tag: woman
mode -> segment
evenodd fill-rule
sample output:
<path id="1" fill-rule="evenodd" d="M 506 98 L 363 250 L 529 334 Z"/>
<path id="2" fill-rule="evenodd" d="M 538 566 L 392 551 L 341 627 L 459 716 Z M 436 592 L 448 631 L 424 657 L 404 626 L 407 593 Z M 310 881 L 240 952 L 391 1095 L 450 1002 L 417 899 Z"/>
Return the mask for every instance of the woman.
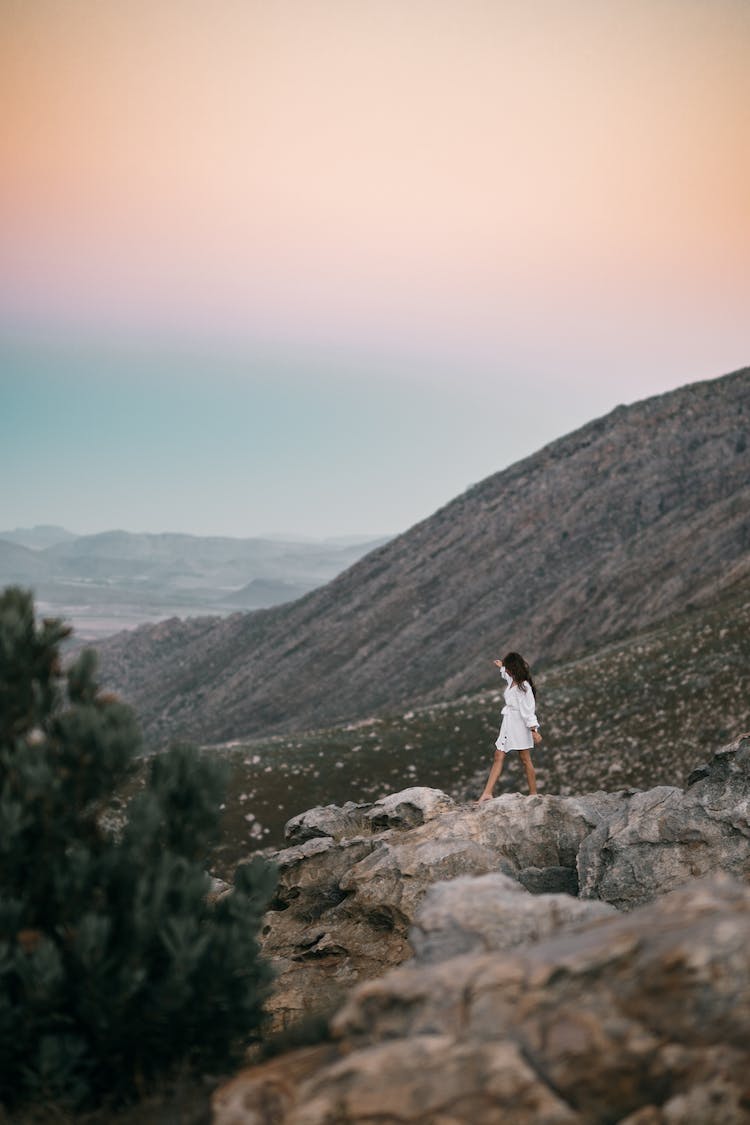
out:
<path id="1" fill-rule="evenodd" d="M 506 683 L 502 722 L 497 740 L 494 761 L 484 790 L 476 804 L 492 799 L 494 788 L 502 772 L 506 753 L 515 751 L 519 753 L 525 772 L 530 794 L 537 794 L 535 773 L 530 752 L 533 746 L 542 741 L 535 709 L 535 697 L 533 681 L 528 664 L 519 653 L 509 652 L 503 660 L 495 660 L 494 664 L 499 667 Z"/>

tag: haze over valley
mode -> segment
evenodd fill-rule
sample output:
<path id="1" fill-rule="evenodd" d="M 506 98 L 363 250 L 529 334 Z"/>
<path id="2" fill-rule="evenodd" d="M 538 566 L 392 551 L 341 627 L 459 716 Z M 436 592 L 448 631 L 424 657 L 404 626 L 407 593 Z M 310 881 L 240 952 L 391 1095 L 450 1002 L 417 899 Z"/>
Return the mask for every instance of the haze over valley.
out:
<path id="1" fill-rule="evenodd" d="M 76 535 L 60 527 L 46 525 L 0 533 L 0 585 L 19 584 L 34 590 L 40 612 L 65 618 L 73 625 L 78 640 L 97 640 L 121 630 L 171 617 L 227 614 L 288 602 L 327 582 L 385 539 L 353 536 L 315 540 L 309 539 L 202 537 L 179 534 L 138 534 L 113 530 L 94 535 Z"/>

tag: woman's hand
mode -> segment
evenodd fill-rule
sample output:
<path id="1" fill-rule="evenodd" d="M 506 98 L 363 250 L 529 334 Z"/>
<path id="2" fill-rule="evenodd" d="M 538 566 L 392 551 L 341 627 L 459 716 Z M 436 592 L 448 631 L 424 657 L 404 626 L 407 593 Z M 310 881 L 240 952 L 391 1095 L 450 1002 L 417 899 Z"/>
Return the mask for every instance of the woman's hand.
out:
<path id="1" fill-rule="evenodd" d="M 542 742 L 542 737 L 541 733 L 537 730 L 532 730 L 531 732 L 534 743 L 537 745 Z"/>
<path id="2" fill-rule="evenodd" d="M 494 659 L 493 664 L 500 668 L 504 667 L 503 666 L 503 661 L 500 659 Z"/>

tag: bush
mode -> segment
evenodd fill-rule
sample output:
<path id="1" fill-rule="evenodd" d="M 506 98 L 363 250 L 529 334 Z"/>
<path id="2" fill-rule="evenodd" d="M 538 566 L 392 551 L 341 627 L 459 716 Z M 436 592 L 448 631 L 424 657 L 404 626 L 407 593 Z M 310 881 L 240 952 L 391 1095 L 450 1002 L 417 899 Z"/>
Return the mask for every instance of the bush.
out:
<path id="1" fill-rule="evenodd" d="M 146 787 L 130 804 L 127 822 L 119 840 L 105 830 L 102 817 L 117 787 L 132 773 L 141 740 L 131 711 L 115 698 L 101 694 L 95 680 L 95 654 L 85 651 L 66 673 L 62 668 L 59 645 L 69 632 L 57 619 L 36 624 L 31 594 L 11 588 L 0 595 L 0 1102 L 8 1106 L 25 1101 L 50 1101 L 69 1106 L 94 1105 L 105 1097 L 123 1100 L 147 1090 L 156 1079 L 179 1071 L 223 1071 L 237 1059 L 259 1024 L 272 971 L 260 957 L 257 937 L 265 905 L 275 889 L 275 871 L 259 858 L 238 868 L 234 891 L 210 906 L 206 860 L 217 833 L 223 780 L 221 767 L 189 747 L 177 746 L 152 760 Z"/>

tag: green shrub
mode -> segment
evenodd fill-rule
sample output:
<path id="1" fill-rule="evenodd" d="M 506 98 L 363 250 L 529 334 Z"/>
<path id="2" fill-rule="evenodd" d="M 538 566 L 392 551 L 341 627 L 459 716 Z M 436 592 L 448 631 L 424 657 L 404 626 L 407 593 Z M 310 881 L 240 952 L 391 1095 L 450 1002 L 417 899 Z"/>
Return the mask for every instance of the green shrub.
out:
<path id="1" fill-rule="evenodd" d="M 236 1060 L 260 1023 L 271 972 L 260 956 L 257 938 L 264 909 L 275 887 L 275 871 L 260 859 L 238 868 L 234 891 L 210 906 L 206 859 L 216 835 L 223 785 L 222 768 L 189 747 L 177 746 L 152 760 L 145 789 L 130 804 L 126 826 L 118 839 L 104 829 L 102 816 L 116 789 L 132 772 L 140 740 L 134 717 L 125 705 L 97 689 L 94 653 L 84 652 L 67 672 L 61 667 L 60 644 L 69 631 L 56 619 L 36 624 L 31 594 L 11 588 L 0 595 L 0 1103 L 9 1106 L 31 1101 L 83 1106 L 145 1092 L 157 1079 L 178 1071 L 221 1072 Z"/>

